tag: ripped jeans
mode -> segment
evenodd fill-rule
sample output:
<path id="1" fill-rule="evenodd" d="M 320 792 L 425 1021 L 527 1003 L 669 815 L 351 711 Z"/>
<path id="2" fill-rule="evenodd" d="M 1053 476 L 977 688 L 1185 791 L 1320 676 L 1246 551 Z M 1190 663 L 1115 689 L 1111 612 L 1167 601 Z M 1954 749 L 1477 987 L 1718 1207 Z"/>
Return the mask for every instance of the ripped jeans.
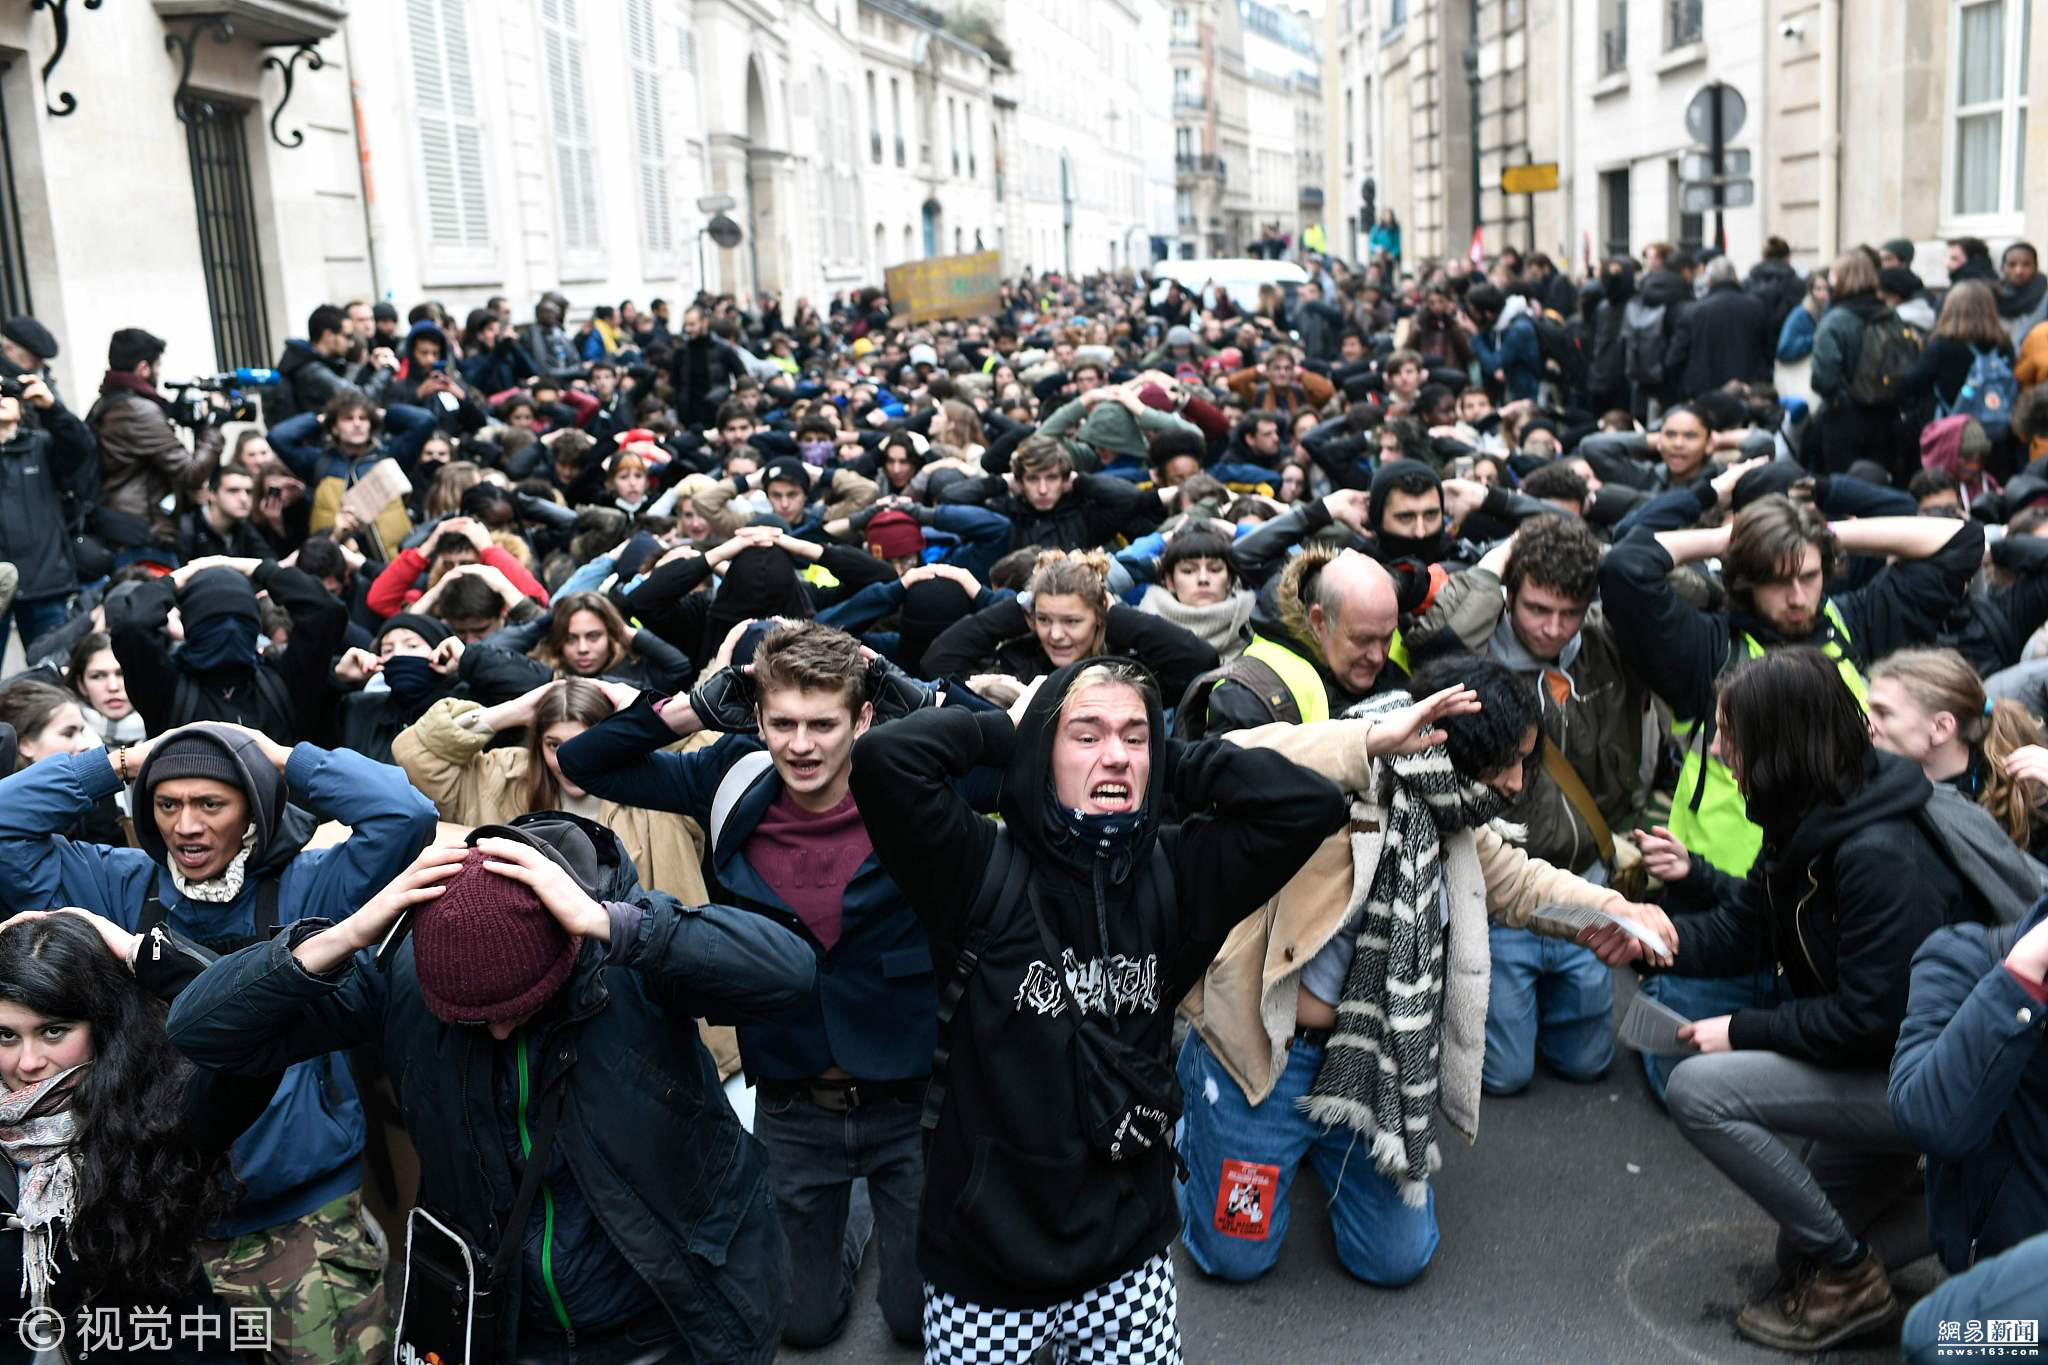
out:
<path id="1" fill-rule="evenodd" d="M 1324 1127 L 1305 1116 L 1295 1103 L 1312 1088 L 1323 1059 L 1324 1045 L 1299 1039 L 1291 1043 L 1286 1068 L 1265 1100 L 1254 1107 L 1197 1034 L 1189 1034 L 1177 1064 L 1185 1108 L 1178 1141 L 1190 1178 L 1179 1186 L 1185 1248 L 1204 1273 L 1234 1282 L 1255 1279 L 1275 1264 L 1290 1221 L 1289 1194 L 1297 1168 L 1308 1159 L 1330 1196 L 1330 1215 L 1339 1260 L 1350 1274 L 1374 1286 L 1399 1287 L 1419 1277 L 1439 1245 L 1432 1190 L 1421 1208 L 1405 1205 L 1395 1185 L 1375 1168 L 1368 1145 L 1346 1127 Z"/>

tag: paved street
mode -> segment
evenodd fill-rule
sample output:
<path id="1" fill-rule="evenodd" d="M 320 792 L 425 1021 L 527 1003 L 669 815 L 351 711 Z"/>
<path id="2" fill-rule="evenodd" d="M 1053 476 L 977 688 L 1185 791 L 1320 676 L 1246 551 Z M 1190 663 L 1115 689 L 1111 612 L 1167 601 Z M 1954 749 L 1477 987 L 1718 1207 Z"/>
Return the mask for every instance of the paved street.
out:
<path id="1" fill-rule="evenodd" d="M 1322 1190 L 1311 1173 L 1295 1182 L 1289 1242 L 1275 1271 L 1261 1282 L 1238 1286 L 1206 1281 L 1178 1256 L 1184 1348 L 1188 1362 L 1388 1363 L 1569 1362 L 1573 1365 L 1781 1365 L 1796 1358 L 1748 1346 L 1732 1329 L 1734 1314 L 1771 1278 L 1772 1227 L 1685 1143 L 1653 1100 L 1633 1054 L 1624 1053 L 1604 1083 L 1576 1086 L 1542 1072 L 1522 1096 L 1485 1102 L 1476 1147 L 1451 1137 L 1436 1188 L 1443 1245 L 1423 1279 L 1402 1291 L 1376 1291 L 1346 1277 L 1332 1249 Z M 783 1352 L 787 1361 L 904 1362 L 917 1357 L 891 1344 L 873 1302 L 875 1258 L 871 1247 L 855 1319 L 840 1342 L 822 1352 Z M 1874 1365 L 1899 1359 L 1895 1340 L 1810 1358 L 1825 1365 Z M 1931 1260 L 1914 1268 L 1906 1280 L 1924 1289 L 1935 1276 Z"/>

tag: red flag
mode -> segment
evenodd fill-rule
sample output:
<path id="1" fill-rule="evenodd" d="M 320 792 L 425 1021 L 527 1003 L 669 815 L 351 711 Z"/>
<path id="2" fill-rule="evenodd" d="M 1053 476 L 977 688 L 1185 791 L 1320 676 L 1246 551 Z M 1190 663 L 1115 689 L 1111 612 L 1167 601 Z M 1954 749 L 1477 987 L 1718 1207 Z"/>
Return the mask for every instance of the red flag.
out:
<path id="1" fill-rule="evenodd" d="M 1469 259 L 1475 267 L 1483 267 L 1485 260 L 1483 225 L 1475 225 L 1468 254 Z"/>

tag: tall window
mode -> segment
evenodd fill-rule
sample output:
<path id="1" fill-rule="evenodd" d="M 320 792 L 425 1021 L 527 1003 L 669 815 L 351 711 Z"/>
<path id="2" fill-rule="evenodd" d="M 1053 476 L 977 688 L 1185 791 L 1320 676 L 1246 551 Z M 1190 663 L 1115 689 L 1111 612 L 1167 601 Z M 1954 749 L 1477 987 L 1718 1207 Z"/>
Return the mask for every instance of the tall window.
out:
<path id="1" fill-rule="evenodd" d="M 881 165 L 883 158 L 881 127 L 877 88 L 877 76 L 870 69 L 866 74 L 867 109 L 870 132 L 870 150 L 872 164 Z"/>
<path id="2" fill-rule="evenodd" d="M 1631 229 L 1630 202 L 1630 171 L 1625 168 L 1600 173 L 1601 219 L 1604 235 L 1603 254 L 1607 256 L 1627 256 L 1630 251 Z"/>
<path id="3" fill-rule="evenodd" d="M 1674 238 L 1678 246 L 1688 251 L 1694 251 L 1704 245 L 1705 227 L 1705 214 L 1686 210 L 1683 205 L 1679 160 L 1673 158 L 1667 162 L 1669 192 L 1671 203 L 1671 220 L 1675 225 Z"/>
<path id="4" fill-rule="evenodd" d="M 845 81 L 837 84 L 839 155 L 837 162 L 840 193 L 837 201 L 834 237 L 837 257 L 843 261 L 855 261 L 857 253 L 858 184 L 855 171 L 855 149 L 857 134 L 852 89 Z"/>
<path id="5" fill-rule="evenodd" d="M 445 268 L 495 263 L 484 156 L 485 139 L 473 82 L 468 0 L 407 0 L 407 24 L 412 63 L 415 127 L 424 192 L 426 241 L 430 261 Z"/>
<path id="6" fill-rule="evenodd" d="M 1176 160 L 1183 163 L 1192 162 L 1194 154 L 1193 128 L 1181 127 L 1175 130 Z"/>
<path id="7" fill-rule="evenodd" d="M 543 61 L 549 97 L 556 168 L 556 193 L 564 253 L 594 255 L 602 251 L 602 232 L 589 101 L 584 76 L 584 44 L 580 31 L 580 8 L 584 0 L 541 0 Z"/>
<path id="8" fill-rule="evenodd" d="M 653 0 L 626 0 L 627 46 L 631 77 L 631 101 L 642 246 L 652 269 L 672 271 L 676 240 L 670 188 L 657 33 Z"/>
<path id="9" fill-rule="evenodd" d="M 957 177 L 961 168 L 961 160 L 957 114 L 957 103 L 954 97 L 948 96 L 947 101 L 947 135 L 950 152 L 952 174 Z"/>
<path id="10" fill-rule="evenodd" d="M 2023 211 L 2030 3 L 2025 0 L 1967 0 L 1955 8 L 1952 25 L 1954 57 L 1951 102 L 1953 124 L 1949 206 L 1954 216 L 2017 215 Z"/>
<path id="11" fill-rule="evenodd" d="M 1702 41 L 1704 0 L 1665 0 L 1666 8 L 1665 47 L 1666 51 Z"/>
<path id="12" fill-rule="evenodd" d="M 1604 76 L 1623 71 L 1627 68 L 1627 0 L 1601 0 L 1599 19 L 1600 33 L 1600 72 Z"/>
<path id="13" fill-rule="evenodd" d="M 895 164 L 902 168 L 906 163 L 900 80 L 892 75 L 889 84 L 890 88 L 894 137 L 894 154 Z"/>
<path id="14" fill-rule="evenodd" d="M 178 101 L 177 115 L 185 124 L 217 363 L 222 368 L 265 365 L 274 352 L 270 349 L 247 146 L 246 110 L 193 93 Z"/>

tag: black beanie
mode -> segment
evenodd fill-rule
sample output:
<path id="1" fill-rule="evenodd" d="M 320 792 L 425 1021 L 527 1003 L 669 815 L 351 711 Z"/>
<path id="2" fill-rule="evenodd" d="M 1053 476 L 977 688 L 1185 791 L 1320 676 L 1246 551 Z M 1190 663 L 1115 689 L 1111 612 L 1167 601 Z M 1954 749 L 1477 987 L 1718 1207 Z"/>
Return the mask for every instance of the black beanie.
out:
<path id="1" fill-rule="evenodd" d="M 174 733 L 158 744 L 149 755 L 148 772 L 149 791 L 164 781 L 180 779 L 207 779 L 225 783 L 240 790 L 246 786 L 243 771 L 216 739 L 203 733 Z"/>
<path id="2" fill-rule="evenodd" d="M 373 648 L 389 632 L 395 629 L 409 630 L 420 636 L 429 649 L 436 648 L 453 634 L 452 630 L 442 622 L 432 617 L 412 612 L 399 612 L 384 621 L 379 628 L 373 641 Z"/>
<path id="3" fill-rule="evenodd" d="M 1426 463 L 1411 459 L 1401 459 L 1384 463 L 1372 478 L 1369 491 L 1368 522 L 1370 527 L 1378 529 L 1386 497 L 1400 478 L 1412 475 L 1426 479 L 1441 492 L 1441 478 Z"/>
<path id="4" fill-rule="evenodd" d="M 899 641 L 897 662 L 906 672 L 922 677 L 924 656 L 932 643 L 949 627 L 973 612 L 973 605 L 962 585 L 950 579 L 935 578 L 912 585 L 906 590 L 898 613 Z"/>
<path id="5" fill-rule="evenodd" d="M 202 571 L 187 582 L 181 594 L 179 603 L 181 616 L 188 629 L 195 622 L 215 617 L 239 617 L 253 623 L 259 623 L 261 618 L 254 586 L 248 577 L 236 569 L 224 567 Z"/>

